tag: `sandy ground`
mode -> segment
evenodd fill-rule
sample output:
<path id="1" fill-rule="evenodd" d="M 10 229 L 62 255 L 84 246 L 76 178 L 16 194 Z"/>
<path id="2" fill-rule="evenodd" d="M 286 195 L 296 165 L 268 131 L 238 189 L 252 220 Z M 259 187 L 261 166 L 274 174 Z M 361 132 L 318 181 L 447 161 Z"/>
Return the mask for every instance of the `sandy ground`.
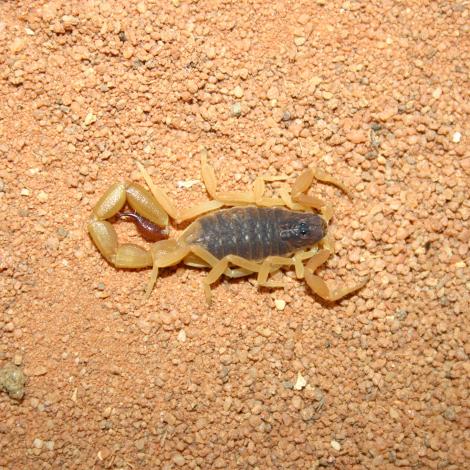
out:
<path id="1" fill-rule="evenodd" d="M 463 469 L 470 459 L 468 398 L 469 310 L 469 3 L 465 1 L 186 1 L 20 1 L 0 1 L 0 386 L 0 469 L 306 468 L 362 469 L 377 468 Z M 204 271 L 182 267 L 165 270 L 147 304 L 141 302 L 149 271 L 119 271 L 106 263 L 86 235 L 86 223 L 94 203 L 113 181 L 141 180 L 134 159 L 143 161 L 151 175 L 182 207 L 207 198 L 200 181 L 199 147 L 206 146 L 224 189 L 245 189 L 258 174 L 286 174 L 293 178 L 306 166 L 319 166 L 342 180 L 353 190 L 351 201 L 333 186 L 316 185 L 313 190 L 336 206 L 330 228 L 339 249 L 320 274 L 331 283 L 353 283 L 370 274 L 371 280 L 363 290 L 337 304 L 322 303 L 304 283 L 285 273 L 286 290 L 257 290 L 253 280 L 223 281 L 214 288 L 214 306 L 207 308 L 201 286 Z M 132 225 L 122 223 L 117 226 L 121 239 L 139 240 Z M 198 179 L 190 189 L 180 183 Z"/>

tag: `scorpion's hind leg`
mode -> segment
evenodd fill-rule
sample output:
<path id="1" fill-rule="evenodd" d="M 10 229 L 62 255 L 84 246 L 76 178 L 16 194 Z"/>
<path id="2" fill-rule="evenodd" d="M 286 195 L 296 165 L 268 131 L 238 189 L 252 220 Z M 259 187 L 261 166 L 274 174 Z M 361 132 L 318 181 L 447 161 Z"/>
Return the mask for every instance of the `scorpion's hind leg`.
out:
<path id="1" fill-rule="evenodd" d="M 334 289 L 330 289 L 325 281 L 313 273 L 321 264 L 325 263 L 331 254 L 330 250 L 322 249 L 317 254 L 312 257 L 305 267 L 304 276 L 307 283 L 312 290 L 320 297 L 325 300 L 334 302 L 360 289 L 368 282 L 368 278 L 361 282 L 351 287 L 343 287 Z"/>

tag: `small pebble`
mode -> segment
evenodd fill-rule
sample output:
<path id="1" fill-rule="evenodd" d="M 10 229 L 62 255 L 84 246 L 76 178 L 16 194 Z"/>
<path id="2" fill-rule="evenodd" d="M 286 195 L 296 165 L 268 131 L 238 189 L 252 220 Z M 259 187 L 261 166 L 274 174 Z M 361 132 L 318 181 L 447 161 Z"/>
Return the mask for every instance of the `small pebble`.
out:
<path id="1" fill-rule="evenodd" d="M 281 299 L 275 299 L 274 301 L 276 309 L 280 311 L 282 311 L 285 309 L 286 305 L 286 301 Z"/>
<path id="2" fill-rule="evenodd" d="M 135 446 L 137 450 L 141 451 L 145 448 L 146 440 L 145 438 L 141 438 L 143 439 L 139 439 L 134 442 Z"/>
<path id="3" fill-rule="evenodd" d="M 176 465 L 181 467 L 185 465 L 186 461 L 183 455 L 179 454 L 177 454 L 173 456 L 172 460 Z"/>
<path id="4" fill-rule="evenodd" d="M 96 122 L 97 118 L 92 112 L 89 112 L 86 116 L 84 120 L 84 125 L 87 126 L 88 126 L 93 123 Z"/>
<path id="5" fill-rule="evenodd" d="M 398 108 L 394 107 L 389 107 L 382 111 L 379 115 L 379 119 L 384 122 L 389 120 L 395 116 L 397 113 L 398 115 Z"/>
<path id="6" fill-rule="evenodd" d="M 277 87 L 273 86 L 271 87 L 270 87 L 267 93 L 267 97 L 271 100 L 280 98 L 279 97 L 279 91 Z"/>
<path id="7" fill-rule="evenodd" d="M 241 104 L 238 102 L 237 102 L 232 105 L 231 112 L 233 116 L 238 117 L 241 115 Z"/>
<path id="8" fill-rule="evenodd" d="M 145 2 L 142 1 L 137 4 L 137 8 L 138 12 L 142 14 L 146 12 L 147 10 L 147 8 Z"/>
<path id="9" fill-rule="evenodd" d="M 43 366 L 38 366 L 36 367 L 28 370 L 28 375 L 35 376 L 41 376 L 47 374 L 47 368 Z"/>
<path id="10" fill-rule="evenodd" d="M 292 399 L 292 405 L 293 405 L 295 409 L 300 410 L 303 406 L 303 402 L 302 398 L 299 397 L 301 396 L 295 395 Z"/>
<path id="11" fill-rule="evenodd" d="M 45 448 L 50 451 L 53 451 L 55 446 L 55 442 L 53 441 L 45 441 Z"/>
<path id="12" fill-rule="evenodd" d="M 340 451 L 341 449 L 341 444 L 335 440 L 332 440 L 330 444 L 333 449 L 337 451 Z"/>
<path id="13" fill-rule="evenodd" d="M 38 448 L 36 449 L 41 449 L 43 447 L 44 441 L 38 438 L 35 438 L 33 442 L 33 447 Z"/>
<path id="14" fill-rule="evenodd" d="M 236 86 L 233 91 L 233 95 L 237 98 L 242 98 L 244 94 L 243 90 L 240 86 Z"/>
<path id="15" fill-rule="evenodd" d="M 129 44 L 127 42 L 123 49 L 123 56 L 125 59 L 129 59 L 133 56 L 134 52 L 134 48 Z"/>
<path id="16" fill-rule="evenodd" d="M 52 237 L 48 237 L 45 244 L 47 248 L 51 251 L 57 251 L 59 247 L 60 242 L 58 238 L 54 236 L 50 236 Z"/>
<path id="17" fill-rule="evenodd" d="M 6 363 L 0 370 L 0 390 L 5 390 L 12 399 L 19 400 L 23 398 L 25 391 L 25 387 L 26 379 L 25 375 L 22 370 L 22 369 L 11 363 Z"/>
<path id="18" fill-rule="evenodd" d="M 17 37 L 10 46 L 10 50 L 14 53 L 16 53 L 20 52 L 25 48 L 27 44 L 25 38 Z"/>
<path id="19" fill-rule="evenodd" d="M 185 342 L 187 338 L 186 333 L 184 329 L 181 329 L 178 334 L 177 339 L 177 340 L 181 342 Z"/>
<path id="20" fill-rule="evenodd" d="M 461 141 L 461 137 L 462 137 L 461 133 L 457 131 L 458 132 L 454 132 L 452 139 L 453 143 L 459 143 Z"/>
<path id="21" fill-rule="evenodd" d="M 103 461 L 107 459 L 111 454 L 111 450 L 110 452 L 109 449 L 105 448 L 103 448 L 99 450 L 97 454 L 97 458 L 101 461 Z"/>
<path id="22" fill-rule="evenodd" d="M 293 387 L 294 389 L 295 390 L 301 390 L 306 386 L 307 382 L 300 372 L 298 372 L 297 378 L 295 383 Z"/>
<path id="23" fill-rule="evenodd" d="M 48 194 L 45 192 L 41 190 L 37 195 L 37 199 L 42 203 L 43 203 L 47 202 L 48 198 Z"/>
<path id="24" fill-rule="evenodd" d="M 433 98 L 435 99 L 439 99 L 441 97 L 442 93 L 442 88 L 438 87 L 439 88 L 434 89 L 432 93 Z"/>
<path id="25" fill-rule="evenodd" d="M 367 136 L 365 134 L 362 130 L 354 130 L 346 134 L 346 139 L 352 143 L 355 144 L 363 143 L 367 140 Z"/>
<path id="26" fill-rule="evenodd" d="M 220 469 L 227 468 L 227 465 L 223 458 L 220 457 L 216 459 L 213 464 L 214 466 L 214 468 Z"/>
<path id="27" fill-rule="evenodd" d="M 190 188 L 195 185 L 201 183 L 201 181 L 199 180 L 181 180 L 177 182 L 177 187 L 186 189 Z"/>

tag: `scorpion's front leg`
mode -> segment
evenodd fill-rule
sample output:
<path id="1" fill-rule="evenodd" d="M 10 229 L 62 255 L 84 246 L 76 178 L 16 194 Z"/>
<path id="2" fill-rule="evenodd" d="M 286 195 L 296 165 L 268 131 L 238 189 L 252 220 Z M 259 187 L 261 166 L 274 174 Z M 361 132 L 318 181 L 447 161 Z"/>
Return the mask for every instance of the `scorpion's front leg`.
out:
<path id="1" fill-rule="evenodd" d="M 115 228 L 106 220 L 115 216 L 124 206 L 126 202 L 138 213 L 158 226 L 166 226 L 168 222 L 168 216 L 155 200 L 149 191 L 137 184 L 115 183 L 103 195 L 95 206 L 88 225 L 88 231 L 93 241 L 102 255 L 115 267 L 135 269 L 153 266 L 153 258 L 151 252 L 137 245 L 129 243 L 119 244 Z"/>
<path id="2" fill-rule="evenodd" d="M 349 287 L 340 287 L 332 290 L 323 279 L 314 274 L 315 270 L 328 259 L 332 252 L 328 249 L 322 249 L 312 257 L 305 267 L 305 271 L 304 273 L 306 282 L 316 294 L 325 300 L 334 302 L 362 288 L 368 282 L 368 278 L 366 278 L 361 282 Z"/>

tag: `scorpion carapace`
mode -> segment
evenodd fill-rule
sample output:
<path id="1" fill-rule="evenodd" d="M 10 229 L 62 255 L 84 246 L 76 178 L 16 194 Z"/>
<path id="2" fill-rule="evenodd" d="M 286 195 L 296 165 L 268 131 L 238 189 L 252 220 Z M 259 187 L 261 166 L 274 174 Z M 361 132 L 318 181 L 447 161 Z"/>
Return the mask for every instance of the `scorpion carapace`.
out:
<path id="1" fill-rule="evenodd" d="M 294 267 L 297 278 L 303 278 L 316 294 L 329 301 L 335 301 L 361 288 L 368 279 L 351 287 L 332 289 L 314 272 L 334 251 L 333 241 L 327 234 L 327 224 L 333 213 L 331 206 L 307 193 L 314 179 L 333 184 L 345 191 L 345 187 L 333 177 L 323 172 L 309 168 L 299 175 L 291 188 L 282 182 L 278 191 L 279 197 L 265 196 L 266 181 L 283 181 L 285 177 L 260 177 L 255 179 L 251 191 L 218 192 L 214 170 L 203 153 L 202 164 L 202 179 L 212 200 L 201 203 L 182 212 L 178 211 L 169 196 L 160 188 L 155 186 L 144 167 L 137 164 L 151 192 L 136 183 L 117 183 L 111 186 L 94 207 L 88 230 L 93 241 L 104 257 L 116 267 L 133 269 L 153 267 L 147 290 L 149 296 L 158 276 L 159 269 L 183 262 L 191 266 L 211 268 L 203 283 L 206 298 L 210 303 L 211 295 L 210 285 L 222 276 L 239 277 L 256 273 L 258 286 L 282 287 L 283 283 L 272 279 L 272 275 L 282 268 Z M 188 220 L 195 219 L 177 239 L 160 240 L 150 246 L 149 250 L 131 243 L 119 243 L 115 229 L 109 221 L 118 215 L 127 203 L 138 215 L 126 213 L 126 217 L 132 217 L 139 228 L 154 233 L 163 232 L 155 227 L 167 227 L 169 216 L 178 223 Z M 219 210 L 224 206 L 237 206 L 230 209 Z M 145 228 L 147 222 L 153 225 Z"/>

